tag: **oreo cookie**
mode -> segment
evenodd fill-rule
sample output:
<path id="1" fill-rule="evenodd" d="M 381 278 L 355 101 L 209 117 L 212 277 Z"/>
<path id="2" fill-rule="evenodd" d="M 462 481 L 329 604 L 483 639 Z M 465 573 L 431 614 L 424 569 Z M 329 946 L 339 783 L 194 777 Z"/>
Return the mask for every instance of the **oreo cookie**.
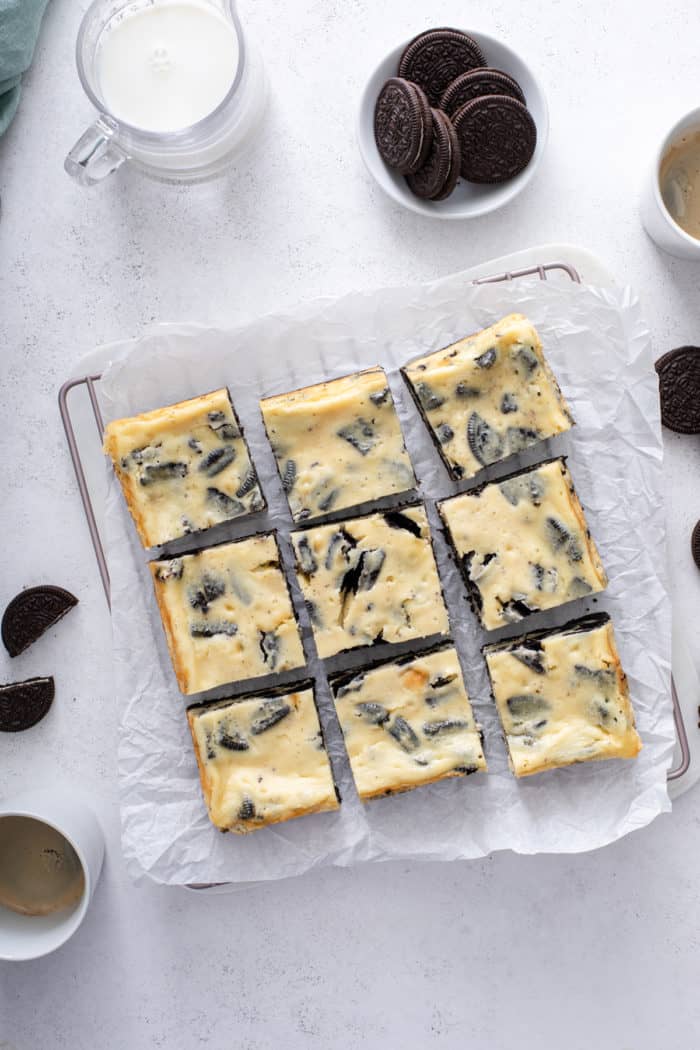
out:
<path id="1" fill-rule="evenodd" d="M 453 118 L 453 123 L 459 139 L 461 152 L 461 174 L 466 180 L 476 183 L 501 183 L 513 178 L 526 168 L 533 156 L 537 140 L 537 130 L 533 119 L 526 106 L 516 99 L 505 95 L 490 95 L 476 98 L 460 108 Z"/>
<path id="2" fill-rule="evenodd" d="M 693 530 L 691 537 L 691 553 L 697 567 L 700 569 L 700 521 L 698 521 Z"/>
<path id="3" fill-rule="evenodd" d="M 413 39 L 406 47 L 401 57 L 398 70 L 399 76 L 418 84 L 426 94 L 431 106 L 438 107 L 441 98 L 450 83 L 463 73 L 484 66 L 485 58 L 478 44 L 468 35 L 458 30 L 447 28 L 439 28 L 424 32 Z"/>
<path id="4" fill-rule="evenodd" d="M 2 619 L 1 634 L 3 642 L 10 656 L 14 657 L 23 652 L 47 630 L 61 619 L 78 603 L 78 599 L 68 591 L 56 586 L 47 585 L 27 589 L 14 597 L 7 607 Z"/>
<path id="5" fill-rule="evenodd" d="M 449 116 L 453 116 L 462 106 L 476 98 L 486 95 L 504 95 L 512 97 L 525 104 L 525 97 L 519 85 L 511 76 L 498 70 L 486 67 L 462 74 L 451 83 L 443 94 L 440 100 L 440 108 Z"/>
<path id="6" fill-rule="evenodd" d="M 406 181 L 412 192 L 419 198 L 437 201 L 444 199 L 451 194 L 455 187 L 459 176 L 461 160 L 459 141 L 450 119 L 440 110 L 432 109 L 432 145 L 426 162 L 417 173 L 407 176 Z"/>
<path id="7" fill-rule="evenodd" d="M 55 691 L 53 677 L 29 679 L 25 681 L 0 686 L 0 732 L 18 732 L 29 728 L 38 723 L 47 713 L 51 706 Z"/>
<path id="8" fill-rule="evenodd" d="M 388 80 L 381 89 L 375 106 L 374 119 L 374 132 L 378 150 L 386 164 L 400 174 L 407 175 L 417 172 L 425 162 L 431 147 L 431 133 L 432 121 L 429 104 L 423 91 L 416 85 L 396 76 Z"/>
<path id="9" fill-rule="evenodd" d="M 658 375 L 662 423 L 667 428 L 682 434 L 700 434 L 700 347 L 684 346 L 669 351 L 656 361 L 655 366 Z"/>

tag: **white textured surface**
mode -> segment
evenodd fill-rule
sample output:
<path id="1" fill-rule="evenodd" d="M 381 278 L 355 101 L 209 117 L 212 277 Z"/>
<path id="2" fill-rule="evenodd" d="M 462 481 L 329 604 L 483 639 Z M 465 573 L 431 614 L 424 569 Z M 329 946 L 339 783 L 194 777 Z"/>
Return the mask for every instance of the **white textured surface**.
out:
<path id="1" fill-rule="evenodd" d="M 110 845 L 105 872 L 84 927 L 58 954 L 33 964 L 0 964 L 0 1046 L 5 1050 L 99 1046 L 104 1050 L 217 1048 L 430 1046 L 538 1050 L 654 1050 L 699 1045 L 700 1005 L 697 990 L 700 846 L 697 791 L 679 799 L 672 815 L 602 852 L 572 858 L 498 855 L 482 862 L 331 870 L 221 898 L 197 900 L 179 891 L 131 888 L 121 868 L 114 794 L 114 717 L 108 676 L 109 626 L 55 405 L 56 389 L 80 354 L 96 343 L 133 334 L 148 320 L 240 318 L 316 295 L 438 276 L 529 243 L 561 238 L 590 246 L 640 290 L 659 352 L 685 342 L 700 342 L 699 269 L 659 254 L 637 224 L 638 187 L 653 139 L 676 114 L 697 104 L 697 5 L 578 2 L 521 5 L 509 0 L 473 0 L 468 19 L 511 42 L 539 66 L 551 106 L 552 138 L 538 179 L 510 209 L 470 225 L 439 225 L 396 209 L 367 181 L 353 141 L 354 108 L 363 77 L 385 49 L 423 25 L 465 21 L 464 5 L 448 0 L 430 10 L 416 0 L 311 0 L 265 5 L 248 0 L 243 12 L 260 41 L 271 74 L 273 106 L 248 169 L 208 187 L 171 190 L 127 176 L 88 193 L 71 184 L 62 171 L 62 157 L 90 115 L 72 67 L 73 40 L 84 4 L 53 0 L 18 118 L 0 146 L 3 353 L 0 362 L 6 460 L 1 511 L 5 541 L 0 599 L 3 605 L 22 586 L 47 580 L 72 587 L 82 601 L 76 612 L 26 655 L 1 664 L 4 679 L 54 672 L 58 695 L 52 715 L 27 735 L 0 739 L 1 791 L 8 794 L 36 776 L 82 782 L 100 812 Z M 700 512 L 700 487 L 671 499 L 671 525 L 686 537 Z M 697 470 L 698 439 L 670 438 L 674 472 Z M 700 593 L 686 544 L 677 549 L 675 572 L 687 579 L 687 608 L 697 610 Z"/>

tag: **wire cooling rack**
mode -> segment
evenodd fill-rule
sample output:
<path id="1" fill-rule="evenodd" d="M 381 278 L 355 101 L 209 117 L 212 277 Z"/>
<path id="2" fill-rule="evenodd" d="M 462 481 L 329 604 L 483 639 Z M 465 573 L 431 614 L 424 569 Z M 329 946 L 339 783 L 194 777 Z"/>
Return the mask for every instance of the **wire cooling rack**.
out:
<path id="1" fill-rule="evenodd" d="M 85 464 L 82 457 L 75 419 L 68 404 L 68 394 L 76 388 L 85 388 L 96 433 L 92 430 L 92 442 L 101 447 L 104 425 L 98 398 L 98 386 L 101 376 L 98 372 L 69 380 L 60 389 L 58 397 L 60 412 L 93 547 L 107 602 L 110 605 L 110 579 L 98 519 Z M 579 274 L 573 266 L 564 262 L 550 262 L 474 279 L 473 284 L 501 283 L 528 276 L 537 276 L 542 280 L 547 280 L 550 273 L 557 272 L 562 273 L 573 282 L 582 283 Z M 666 774 L 669 781 L 679 780 L 688 770 L 690 763 L 690 750 L 683 715 L 674 680 L 672 675 L 670 686 L 679 752 L 679 762 Z M 85 434 L 81 440 L 90 441 L 90 437 Z"/>

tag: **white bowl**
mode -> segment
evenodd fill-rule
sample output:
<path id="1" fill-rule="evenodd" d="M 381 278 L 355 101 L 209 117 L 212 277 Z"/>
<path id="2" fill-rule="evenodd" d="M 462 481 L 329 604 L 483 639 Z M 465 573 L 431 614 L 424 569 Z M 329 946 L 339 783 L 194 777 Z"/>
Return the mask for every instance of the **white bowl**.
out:
<path id="1" fill-rule="evenodd" d="M 528 166 L 518 175 L 506 182 L 498 184 L 473 184 L 461 179 L 452 195 L 443 201 L 426 201 L 414 196 L 408 188 L 405 178 L 388 167 L 379 155 L 374 136 L 374 110 L 377 97 L 384 82 L 389 78 L 396 75 L 401 54 L 409 41 L 402 43 L 385 57 L 370 76 L 363 93 L 358 116 L 358 138 L 361 155 L 369 172 L 388 196 L 414 212 L 442 219 L 467 219 L 483 215 L 502 207 L 515 198 L 532 179 L 540 163 L 546 144 L 549 128 L 548 109 L 543 91 L 530 66 L 516 53 L 500 41 L 484 33 L 465 29 L 481 47 L 489 67 L 501 70 L 515 78 L 523 91 L 529 109 L 537 128 L 537 142 L 535 152 Z"/>

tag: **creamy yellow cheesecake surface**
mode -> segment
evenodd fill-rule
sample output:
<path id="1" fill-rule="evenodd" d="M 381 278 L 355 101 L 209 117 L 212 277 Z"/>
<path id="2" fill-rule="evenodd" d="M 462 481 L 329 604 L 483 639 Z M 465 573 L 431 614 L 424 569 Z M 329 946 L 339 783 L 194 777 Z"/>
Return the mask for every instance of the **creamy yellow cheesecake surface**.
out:
<path id="1" fill-rule="evenodd" d="M 432 547 L 427 517 L 423 505 L 410 505 L 397 510 L 371 514 L 337 523 L 312 527 L 292 533 L 298 580 L 307 604 L 319 657 L 326 658 L 345 650 L 380 642 L 401 642 L 448 632 L 449 625 Z"/>
<path id="2" fill-rule="evenodd" d="M 233 701 L 229 700 L 190 708 L 188 718 L 197 758 L 202 788 L 211 821 L 218 829 L 243 833 L 310 813 L 337 809 L 339 804 L 328 756 L 326 752 L 311 684 L 305 682 L 292 691 L 273 691 Z"/>
<path id="3" fill-rule="evenodd" d="M 334 699 L 358 793 L 364 799 L 404 791 L 445 778 L 465 775 L 486 769 L 479 727 L 475 721 L 454 647 L 450 645 L 332 679 Z"/>
<path id="4" fill-rule="evenodd" d="M 539 335 L 529 320 L 520 314 L 511 314 L 492 326 L 447 347 L 412 361 L 402 371 L 432 437 L 453 479 L 469 479 L 485 467 L 506 459 L 543 440 L 568 430 L 573 424 L 573 418 L 543 351 Z"/>
<path id="5" fill-rule="evenodd" d="M 221 685 L 302 667 L 305 662 L 300 636 L 286 581 L 280 563 L 279 552 L 274 534 L 262 534 L 171 559 L 150 562 L 150 568 L 173 665 L 181 692 L 189 695 Z"/>
<path id="6" fill-rule="evenodd" d="M 474 610 L 488 631 L 520 620 L 534 612 L 551 608 L 605 589 L 607 578 L 564 459 L 559 458 L 441 502 L 438 507 L 466 583 Z"/>
<path id="7" fill-rule="evenodd" d="M 143 545 L 153 547 L 265 508 L 265 502 L 249 452 L 227 390 L 223 389 L 133 417 L 116 420 L 108 424 L 105 431 L 104 451 L 110 456 Z"/>
<path id="8" fill-rule="evenodd" d="M 265 399 L 260 402 L 264 422 L 273 450 L 294 521 L 301 522 L 415 488 L 415 480 L 385 372 L 379 366 L 358 373 Z"/>
<path id="9" fill-rule="evenodd" d="M 635 757 L 641 748 L 626 678 L 621 666 L 611 621 L 606 614 L 593 614 L 552 631 L 537 632 L 509 642 L 485 646 L 484 652 L 496 705 L 508 747 L 510 764 L 515 775 L 519 777 L 570 764 L 601 759 Z"/>

